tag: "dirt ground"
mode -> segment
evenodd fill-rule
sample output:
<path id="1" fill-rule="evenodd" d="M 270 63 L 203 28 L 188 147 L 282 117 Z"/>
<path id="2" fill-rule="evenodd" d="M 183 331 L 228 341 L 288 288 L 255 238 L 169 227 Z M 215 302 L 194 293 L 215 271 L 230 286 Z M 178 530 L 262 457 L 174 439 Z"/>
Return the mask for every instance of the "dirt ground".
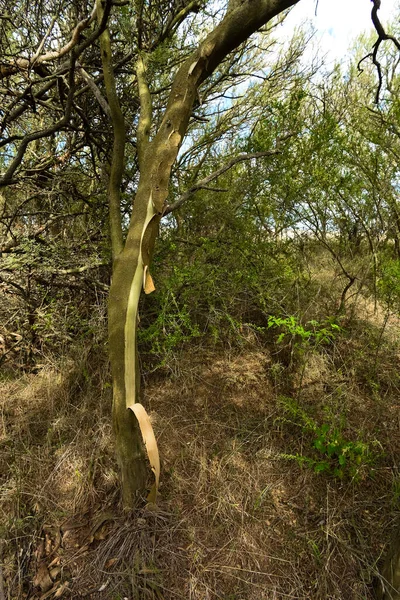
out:
<path id="1" fill-rule="evenodd" d="M 0 386 L 1 557 L 0 599 L 93 598 L 103 599 L 268 600 L 299 599 L 372 600 L 381 564 L 399 522 L 400 482 L 397 469 L 400 446 L 399 407 L 399 355 L 392 324 L 387 340 L 376 357 L 370 339 L 380 334 L 373 325 L 359 324 L 331 346 L 308 352 L 300 367 L 290 363 L 284 353 L 261 345 L 255 337 L 234 350 L 188 346 L 177 357 L 173 372 L 145 376 L 145 398 L 158 441 L 162 463 L 162 474 L 158 505 L 141 508 L 131 515 L 121 511 L 110 415 L 111 393 L 107 364 L 97 348 L 43 365 L 37 372 L 3 380 Z M 340 453 L 325 456 L 317 452 L 316 441 L 324 424 L 339 432 Z M 340 456 L 346 456 L 347 464 L 341 469 Z"/>

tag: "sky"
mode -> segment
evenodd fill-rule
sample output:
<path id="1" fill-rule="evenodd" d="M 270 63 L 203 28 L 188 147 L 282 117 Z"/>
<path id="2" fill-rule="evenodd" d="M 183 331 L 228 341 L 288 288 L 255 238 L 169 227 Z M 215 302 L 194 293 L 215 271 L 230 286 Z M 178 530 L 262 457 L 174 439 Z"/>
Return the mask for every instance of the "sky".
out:
<path id="1" fill-rule="evenodd" d="M 311 21 L 316 29 L 323 51 L 329 53 L 329 59 L 333 61 L 345 56 L 352 42 L 359 34 L 372 30 L 371 14 L 372 4 L 371 0 L 318 0 L 317 16 L 315 16 L 316 0 L 301 0 L 292 10 L 282 28 L 289 37 L 294 28 L 306 21 Z M 397 13 L 396 8 L 399 0 L 382 0 L 378 16 L 383 24 L 392 20 Z"/>

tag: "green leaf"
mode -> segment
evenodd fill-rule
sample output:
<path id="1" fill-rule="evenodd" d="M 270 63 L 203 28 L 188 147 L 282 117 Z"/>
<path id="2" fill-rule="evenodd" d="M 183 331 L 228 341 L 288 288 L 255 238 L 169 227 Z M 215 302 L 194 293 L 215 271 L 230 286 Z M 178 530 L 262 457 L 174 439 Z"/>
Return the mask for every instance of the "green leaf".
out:
<path id="1" fill-rule="evenodd" d="M 315 448 L 321 452 L 325 452 L 326 451 L 326 447 L 322 440 L 321 439 L 317 439 L 314 443 Z"/>
<path id="2" fill-rule="evenodd" d="M 314 471 L 317 473 L 325 472 L 329 470 L 329 464 L 326 462 L 318 462 L 314 467 Z"/>

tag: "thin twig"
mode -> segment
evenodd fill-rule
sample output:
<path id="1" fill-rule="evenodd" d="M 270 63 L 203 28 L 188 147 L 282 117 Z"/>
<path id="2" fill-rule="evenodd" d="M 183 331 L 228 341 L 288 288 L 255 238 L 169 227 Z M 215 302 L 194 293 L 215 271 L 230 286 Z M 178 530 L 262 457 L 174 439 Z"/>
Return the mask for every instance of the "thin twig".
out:
<path id="1" fill-rule="evenodd" d="M 200 189 L 210 189 L 207 184 L 216 179 L 235 165 L 240 162 L 253 159 L 281 154 L 281 150 L 276 149 L 274 150 L 267 151 L 245 154 L 241 154 L 233 158 L 227 163 L 206 177 L 196 183 L 188 190 L 178 198 L 178 200 L 171 205 L 167 206 L 166 210 L 164 211 L 164 215 L 169 214 L 178 208 L 191 196 Z M 216 191 L 224 191 L 226 190 L 219 189 Z"/>

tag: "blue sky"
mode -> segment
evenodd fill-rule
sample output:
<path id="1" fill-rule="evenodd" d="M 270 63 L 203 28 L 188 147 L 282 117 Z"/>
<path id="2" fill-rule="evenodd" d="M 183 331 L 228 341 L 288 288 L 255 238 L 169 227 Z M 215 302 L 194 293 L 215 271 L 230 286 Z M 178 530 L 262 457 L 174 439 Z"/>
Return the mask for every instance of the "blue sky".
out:
<path id="1" fill-rule="evenodd" d="M 372 30 L 371 14 L 372 4 L 371 0 L 319 0 L 317 13 L 315 17 L 316 0 L 300 0 L 291 12 L 282 28 L 287 34 L 297 26 L 306 21 L 311 21 L 318 32 L 318 37 L 323 50 L 329 53 L 330 60 L 344 58 L 351 43 L 360 33 Z M 382 23 L 392 20 L 396 13 L 397 0 L 381 0 L 381 8 L 378 13 Z"/>

